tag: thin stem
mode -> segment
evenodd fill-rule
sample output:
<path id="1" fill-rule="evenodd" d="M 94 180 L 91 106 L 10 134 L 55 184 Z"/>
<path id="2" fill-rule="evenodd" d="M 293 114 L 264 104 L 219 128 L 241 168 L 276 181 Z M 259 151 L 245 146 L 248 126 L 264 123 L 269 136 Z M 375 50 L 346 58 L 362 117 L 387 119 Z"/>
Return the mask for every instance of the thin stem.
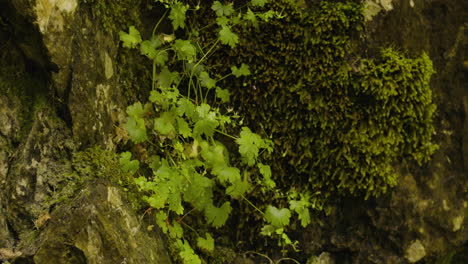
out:
<path id="1" fill-rule="evenodd" d="M 196 208 L 192 208 L 190 211 L 185 214 L 180 218 L 178 220 L 179 222 L 183 222 L 181 221 L 188 215 L 195 210 L 196 210 Z"/>
<path id="2" fill-rule="evenodd" d="M 223 131 L 216 129 L 215 130 L 215 131 L 223 135 L 233 139 L 235 140 L 239 139 L 233 136 L 223 132 Z"/>
<path id="3" fill-rule="evenodd" d="M 211 51 L 215 48 L 219 41 L 219 37 L 215 42 L 210 48 L 197 63 L 193 66 L 190 76 L 190 81 L 192 81 L 194 72 L 197 67 L 208 55 Z M 202 97 L 202 94 L 199 95 Z"/>
<path id="4" fill-rule="evenodd" d="M 189 229 L 197 234 L 197 236 L 200 236 L 198 232 L 196 231 L 198 230 L 196 230 L 192 227 L 184 222 L 180 222 L 185 226 L 189 228 Z"/>
<path id="5" fill-rule="evenodd" d="M 228 74 L 224 76 L 217 80 L 217 82 L 221 81 L 228 77 L 232 75 L 232 73 L 231 73 L 229 74 Z"/>
<path id="6" fill-rule="evenodd" d="M 250 205 L 256 210 L 262 214 L 264 217 L 265 213 L 263 212 L 259 209 L 251 202 L 244 196 L 242 194 L 242 198 Z"/>
<path id="7" fill-rule="evenodd" d="M 165 17 L 169 9 L 166 9 L 165 13 L 163 15 L 159 20 L 153 29 L 152 34 L 152 36 L 154 36 L 156 32 L 156 28 L 157 29 L 159 25 Z"/>

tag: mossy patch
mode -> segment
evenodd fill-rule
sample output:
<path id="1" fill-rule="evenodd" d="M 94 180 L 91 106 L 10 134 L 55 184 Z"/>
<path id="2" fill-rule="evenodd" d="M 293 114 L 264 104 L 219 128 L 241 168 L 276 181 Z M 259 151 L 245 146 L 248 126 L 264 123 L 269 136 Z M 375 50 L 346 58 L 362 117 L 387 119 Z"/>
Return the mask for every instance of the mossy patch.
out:
<path id="1" fill-rule="evenodd" d="M 226 54 L 211 57 L 208 65 L 217 68 L 219 72 L 230 72 L 224 65 L 238 65 L 244 63 L 255 69 L 254 78 L 239 81 L 228 79 L 222 84 L 230 88 L 237 106 L 245 117 L 246 124 L 271 137 L 275 143 L 275 156 L 267 157 L 274 166 L 273 176 L 287 189 L 293 186 L 316 193 L 318 202 L 340 195 L 378 196 L 397 184 L 398 176 L 392 166 L 404 160 L 422 162 L 427 160 L 437 147 L 431 143 L 433 130 L 432 119 L 435 108 L 429 83 L 433 71 L 432 63 L 427 55 L 423 54 L 418 57 L 410 57 L 393 48 L 377 48 L 373 50 L 359 50 L 360 36 L 364 23 L 361 4 L 353 2 L 334 2 L 322 1 L 305 9 L 285 2 L 276 1 L 270 5 L 285 17 L 259 25 L 258 29 L 247 27 L 239 28 L 240 46 Z M 217 62 L 228 60 L 221 65 Z"/>
<path id="2" fill-rule="evenodd" d="M 140 4 L 140 0 L 123 0 L 117 1 L 95 0 L 81 0 L 81 3 L 85 6 L 89 7 L 93 17 L 99 21 L 105 32 L 110 33 L 115 33 L 135 23 L 132 18 L 137 16 L 137 8 Z M 133 15 L 132 12 L 136 12 Z"/>

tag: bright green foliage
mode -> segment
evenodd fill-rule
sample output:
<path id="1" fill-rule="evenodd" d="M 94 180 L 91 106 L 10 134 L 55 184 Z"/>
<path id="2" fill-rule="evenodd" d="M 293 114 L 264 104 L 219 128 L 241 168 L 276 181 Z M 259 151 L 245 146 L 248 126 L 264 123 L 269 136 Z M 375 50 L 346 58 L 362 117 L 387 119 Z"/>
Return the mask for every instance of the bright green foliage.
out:
<path id="1" fill-rule="evenodd" d="M 187 60 L 188 62 L 192 62 L 195 58 L 197 52 L 195 46 L 193 46 L 189 40 L 183 40 L 177 39 L 174 44 L 173 47 L 177 55 L 180 60 Z"/>
<path id="2" fill-rule="evenodd" d="M 189 7 L 188 5 L 185 5 L 180 2 L 176 1 L 172 6 L 171 4 L 171 9 L 169 17 L 171 19 L 174 30 L 176 30 L 179 28 L 185 28 L 185 23 L 186 13 Z"/>
<path id="3" fill-rule="evenodd" d="M 214 88 L 216 84 L 216 81 L 214 79 L 210 78 L 209 74 L 207 72 L 203 71 L 204 72 L 201 72 L 199 77 L 201 82 L 201 85 L 209 89 Z"/>
<path id="4" fill-rule="evenodd" d="M 217 207 L 214 203 L 215 192 L 224 191 L 226 199 L 245 199 L 254 187 L 249 176 L 251 171 L 257 171 L 255 165 L 261 150 L 272 151 L 271 142 L 262 138 L 246 127 L 242 128 L 239 138 L 232 136 L 239 145 L 239 153 L 234 153 L 234 163 L 230 161 L 229 150 L 220 142 L 215 139 L 217 132 L 226 135 L 226 126 L 232 123 L 232 117 L 213 104 L 231 100 L 229 91 L 218 86 L 213 73 L 201 63 L 217 43 L 207 51 L 199 50 L 201 45 L 189 39 L 185 40 L 168 38 L 164 35 L 152 36 L 150 40 L 136 40 L 128 36 L 139 36 L 138 30 L 131 28 L 130 34 L 120 35 L 125 47 L 139 48 L 141 54 L 153 61 L 153 88 L 149 97 L 150 104 L 143 105 L 138 102 L 128 107 L 127 112 L 129 119 L 124 126 L 134 143 L 143 143 L 150 140 L 159 144 L 161 156 L 153 155 L 145 162 L 152 171 L 151 177 L 136 177 L 135 182 L 142 194 L 142 199 L 151 207 L 159 210 L 156 214 L 156 224 L 174 240 L 180 259 L 185 263 L 196 263 L 200 261 L 184 237 L 184 231 L 179 221 L 189 214 L 200 214 L 204 216 L 208 225 L 217 228 L 224 226 L 232 210 L 231 201 L 223 201 L 221 206 Z M 239 41 L 228 25 L 233 25 L 237 22 L 224 16 L 235 12 L 231 5 L 220 4 L 216 12 L 224 14 L 219 20 L 223 20 L 219 42 L 233 46 Z M 176 1 L 172 3 L 165 2 L 171 10 L 170 15 L 175 30 L 185 26 L 181 21 L 185 21 L 185 14 L 189 7 Z M 122 169 L 134 173 L 138 168 L 136 161 L 130 161 L 131 154 L 125 151 L 122 155 Z M 264 188 L 272 188 L 271 171 L 269 166 L 262 164 L 260 168 L 265 175 L 264 180 L 254 182 Z M 197 244 L 203 251 L 214 251 L 214 239 L 208 234 L 205 238 L 198 238 Z M 250 70 L 246 64 L 241 64 L 240 68 L 234 67 L 232 75 L 239 77 L 250 75 Z M 174 61 L 181 63 L 184 71 L 172 71 Z M 188 90 L 178 89 L 179 85 L 188 85 Z M 207 99 L 214 94 L 214 103 L 209 103 Z M 241 163 L 241 159 L 252 168 L 248 168 Z M 197 54 L 203 54 L 202 58 L 197 61 Z M 177 216 L 182 216 L 179 220 L 173 219 Z M 181 91 L 187 92 L 186 96 Z"/>
<path id="5" fill-rule="evenodd" d="M 230 94 L 229 90 L 220 88 L 221 87 L 216 87 L 216 97 L 220 99 L 223 103 L 226 103 L 230 102 Z"/>
<path id="6" fill-rule="evenodd" d="M 178 248 L 180 252 L 179 254 L 184 264 L 201 264 L 201 262 L 200 258 L 196 255 L 194 251 L 191 247 L 188 241 L 180 239 L 178 239 L 175 244 L 177 248 Z"/>
<path id="7" fill-rule="evenodd" d="M 233 33 L 230 27 L 226 26 L 222 26 L 220 31 L 219 32 L 219 38 L 221 42 L 222 43 L 228 45 L 232 48 L 234 48 L 239 41 L 237 34 Z"/>
<path id="8" fill-rule="evenodd" d="M 310 222 L 310 214 L 309 207 L 313 207 L 313 206 L 310 202 L 311 198 L 309 194 L 306 192 L 300 194 L 301 198 L 300 200 L 291 200 L 289 201 L 290 205 L 290 209 L 298 214 L 298 217 L 301 222 L 301 226 L 306 227 Z"/>
<path id="9" fill-rule="evenodd" d="M 211 9 L 215 11 L 217 16 L 227 16 L 231 15 L 234 11 L 234 10 L 231 3 L 224 5 L 220 2 L 218 1 L 214 1 L 212 7 L 211 5 Z"/>
<path id="10" fill-rule="evenodd" d="M 269 205 L 266 210 L 265 214 L 265 218 L 267 222 L 269 222 L 272 226 L 276 228 L 280 228 L 288 225 L 290 220 L 291 214 L 289 210 L 290 209 L 285 208 L 279 209 L 273 206 Z"/>
<path id="11" fill-rule="evenodd" d="M 230 216 L 247 203 L 256 215 L 250 219 L 264 219 L 268 224 L 262 228 L 261 234 L 277 238 L 281 246 L 297 247 L 287 234 L 290 223 L 298 221 L 304 227 L 311 223 L 311 210 L 322 210 L 326 201 L 333 195 L 354 194 L 366 197 L 379 195 L 396 184 L 397 176 L 391 166 L 401 158 L 410 157 L 418 161 L 425 161 L 435 149 L 430 143 L 432 131 L 431 121 L 434 109 L 428 84 L 433 69 L 427 56 L 411 59 L 391 49 L 382 49 L 379 58 L 367 58 L 353 53 L 352 37 L 358 36 L 363 22 L 360 5 L 354 3 L 319 1 L 306 10 L 290 1 L 251 0 L 238 8 L 228 1 L 199 2 L 202 8 L 188 6 L 188 2 L 159 0 L 170 10 L 169 15 L 174 29 L 187 28 L 186 36 L 179 30 L 176 35 L 156 34 L 144 42 L 135 28 L 119 35 L 125 47 L 136 48 L 153 62 L 152 90 L 147 105 L 137 103 L 127 109 L 129 117 L 125 126 L 132 141 L 149 152 L 150 158 L 142 158 L 143 167 L 151 174 L 134 178 L 148 206 L 156 209 L 156 222 L 170 237 L 182 263 L 201 263 L 186 238 L 197 238 L 198 248 L 206 252 L 214 251 L 214 239 L 208 233 L 204 239 L 197 233 L 194 237 L 185 226 L 202 225 L 203 230 L 225 226 Z M 121 167 L 129 172 L 136 171 L 126 153 Z M 197 12 L 211 12 L 193 24 L 186 25 Z M 261 131 L 275 141 L 265 139 L 252 131 Z M 198 25 L 205 20 L 214 28 Z M 233 100 L 234 109 L 224 104 Z M 227 143 L 230 139 L 238 145 Z M 207 221 L 201 225 L 199 218 Z"/>
<path id="12" fill-rule="evenodd" d="M 271 142 L 267 140 L 262 139 L 258 134 L 252 133 L 248 127 L 243 127 L 239 137 L 236 141 L 239 145 L 239 152 L 242 156 L 243 160 L 249 167 L 254 165 L 259 154 L 259 150 L 264 148 L 272 152 Z"/>
<path id="13" fill-rule="evenodd" d="M 213 227 L 218 228 L 224 225 L 225 224 L 232 209 L 230 204 L 229 202 L 225 202 L 221 207 L 217 207 L 213 205 L 208 206 L 205 210 L 206 219 Z"/>
<path id="14" fill-rule="evenodd" d="M 160 116 L 154 120 L 154 129 L 158 132 L 163 135 L 168 135 L 175 132 L 176 131 L 174 121 L 175 121 L 174 114 L 170 112 L 162 112 Z"/>
<path id="15" fill-rule="evenodd" d="M 207 233 L 205 234 L 206 238 L 201 237 L 197 238 L 197 246 L 200 248 L 209 252 L 212 252 L 214 249 L 214 240 L 211 234 Z"/>
<path id="16" fill-rule="evenodd" d="M 143 118 L 145 110 L 140 102 L 138 102 L 133 105 L 130 105 L 127 109 L 127 113 L 129 116 L 127 123 L 123 124 L 128 133 L 130 137 L 135 143 L 139 143 L 147 140 L 146 128 L 146 124 Z"/>
<path id="17" fill-rule="evenodd" d="M 133 175 L 134 174 L 135 174 L 138 169 L 140 164 L 138 160 L 131 160 L 131 153 L 127 151 L 120 154 L 119 164 L 124 172 L 127 172 Z"/>
<path id="18" fill-rule="evenodd" d="M 141 36 L 139 32 L 134 26 L 130 26 L 129 29 L 129 33 L 128 33 L 121 31 L 119 33 L 120 39 L 123 43 L 123 46 L 127 48 L 136 48 L 138 44 L 140 44 L 142 41 Z"/>
<path id="19" fill-rule="evenodd" d="M 231 67 L 232 73 L 233 75 L 237 77 L 244 76 L 249 76 L 251 73 L 248 65 L 242 63 L 240 68 L 235 67 L 237 66 L 233 66 Z"/>

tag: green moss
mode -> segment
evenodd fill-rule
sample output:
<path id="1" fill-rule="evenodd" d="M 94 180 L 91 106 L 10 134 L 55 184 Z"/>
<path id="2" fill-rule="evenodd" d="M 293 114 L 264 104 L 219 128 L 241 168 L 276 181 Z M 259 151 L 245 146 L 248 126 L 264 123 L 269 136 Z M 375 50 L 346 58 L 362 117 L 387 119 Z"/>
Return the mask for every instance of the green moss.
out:
<path id="1" fill-rule="evenodd" d="M 140 0 L 121 0 L 117 1 L 95 0 L 80 0 L 84 5 L 89 7 L 94 18 L 99 20 L 104 30 L 108 33 L 115 33 L 119 31 L 127 28 L 131 25 L 134 25 L 135 21 L 132 21 L 132 15 L 131 15 L 140 4 Z"/>
<path id="2" fill-rule="evenodd" d="M 208 64 L 220 72 L 230 72 L 227 66 L 245 63 L 255 70 L 254 78 L 240 81 L 228 80 L 222 85 L 230 87 L 238 108 L 244 114 L 247 125 L 272 137 L 275 143 L 275 155 L 267 158 L 274 167 L 275 179 L 288 189 L 292 185 L 318 194 L 318 200 L 325 200 L 338 194 L 362 195 L 366 197 L 378 196 L 397 184 L 397 175 L 392 166 L 404 160 L 426 161 L 437 147 L 430 142 L 433 131 L 432 119 L 435 109 L 429 84 L 430 78 L 433 73 L 432 64 L 428 56 L 423 54 L 418 57 L 409 57 L 391 48 L 379 49 L 372 51 L 358 49 L 359 37 L 364 24 L 361 5 L 351 2 L 330 2 L 324 1 L 305 9 L 276 0 L 271 6 L 286 17 L 262 25 L 257 29 L 246 27 L 239 30 L 241 42 L 238 48 L 219 56 L 213 56 Z M 217 61 L 224 61 L 222 66 Z"/>
<path id="3" fill-rule="evenodd" d="M 120 169 L 120 165 L 118 161 L 118 156 L 115 152 L 104 150 L 100 146 L 95 146 L 74 154 L 72 160 L 72 166 L 75 174 L 79 175 L 80 183 L 95 179 L 105 179 L 112 183 L 122 186 L 127 193 L 133 207 L 134 208 L 139 208 L 140 202 L 137 196 L 137 192 L 136 187 L 133 182 L 133 177 L 129 174 L 124 172 Z"/>

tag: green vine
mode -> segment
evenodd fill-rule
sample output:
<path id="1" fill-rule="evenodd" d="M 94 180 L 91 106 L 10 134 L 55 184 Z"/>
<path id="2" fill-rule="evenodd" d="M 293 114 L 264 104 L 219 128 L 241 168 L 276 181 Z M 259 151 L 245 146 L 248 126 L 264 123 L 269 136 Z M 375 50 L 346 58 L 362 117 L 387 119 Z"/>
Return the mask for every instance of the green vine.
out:
<path id="1" fill-rule="evenodd" d="M 195 236 L 196 244 L 201 251 L 210 252 L 214 251 L 215 241 L 210 232 L 200 233 L 185 220 L 191 215 L 203 216 L 211 227 L 216 229 L 224 226 L 233 211 L 232 202 L 241 200 L 252 206 L 267 223 L 262 234 L 278 237 L 281 244 L 295 246 L 283 230 L 290 222 L 291 212 L 286 208 L 279 209 L 269 204 L 264 212 L 247 198 L 254 188 L 260 187 L 266 190 L 274 191 L 276 184 L 271 178 L 271 170 L 269 166 L 260 162 L 260 152 L 272 153 L 272 140 L 262 138 L 247 127 L 241 125 L 240 119 L 234 111 L 222 107 L 231 100 L 229 91 L 219 86 L 219 81 L 230 77 L 242 78 L 251 75 L 249 67 L 245 64 L 231 67 L 231 73 L 220 77 L 204 64 L 207 58 L 219 48 L 235 47 L 239 40 L 232 28 L 243 21 L 242 12 L 249 12 L 250 7 L 265 5 L 266 1 L 252 1 L 243 8 L 235 10 L 232 5 L 214 1 L 211 8 L 217 16 L 218 38 L 207 46 L 197 40 L 194 28 L 188 36 L 194 36 L 187 39 L 165 34 L 157 34 L 157 24 L 149 40 L 143 40 L 139 31 L 132 25 L 127 32 L 119 32 L 123 47 L 137 50 L 144 56 L 153 61 L 153 71 L 152 90 L 147 104 L 137 102 L 127 108 L 128 119 L 124 127 L 132 141 L 144 148 L 148 148 L 149 157 L 143 161 L 150 170 L 150 176 L 141 175 L 135 178 L 135 182 L 143 194 L 143 198 L 151 208 L 156 209 L 156 223 L 171 239 L 180 259 L 185 263 L 201 263 L 199 256 L 195 252 L 189 238 Z M 186 28 L 186 11 L 197 11 L 178 1 L 159 1 L 166 5 L 174 30 Z M 141 161 L 132 159 L 130 152 L 121 153 L 120 163 L 123 171 L 137 175 L 142 169 Z M 237 146 L 237 153 L 232 153 L 221 141 L 232 140 Z M 237 136 L 227 132 L 227 127 L 239 130 Z M 270 19 L 277 14 L 269 11 L 265 19 Z M 184 230 L 191 230 L 195 235 L 187 236 Z"/>
<path id="2" fill-rule="evenodd" d="M 352 39 L 359 36 L 363 23 L 361 6 L 355 3 L 321 1 L 317 4 L 303 2 L 255 0 L 234 2 L 208 1 L 196 3 L 173 0 L 158 0 L 167 10 L 146 40 L 134 26 L 119 34 L 123 47 L 136 51 L 153 62 L 151 90 L 148 103 L 137 102 L 127 108 L 128 118 L 124 127 L 138 151 L 135 159 L 130 152 L 121 153 L 120 161 L 121 169 L 133 175 L 145 202 L 155 210 L 156 224 L 170 237 L 172 246 L 182 263 L 201 263 L 200 253 L 211 255 L 216 245 L 215 231 L 223 226 L 246 205 L 250 221 L 263 220 L 263 226 L 251 228 L 267 237 L 276 238 L 283 250 L 298 250 L 298 243 L 287 235 L 287 231 L 311 224 L 311 210 L 328 210 L 327 202 L 335 196 L 358 195 L 366 198 L 379 196 L 396 185 L 398 176 L 392 166 L 402 159 L 426 162 L 437 147 L 430 142 L 433 131 L 432 117 L 435 110 L 429 84 L 433 72 L 431 62 L 426 54 L 411 59 L 390 48 L 380 49 L 371 59 L 363 52 L 359 54 Z M 165 19 L 169 19 L 174 30 L 172 34 L 158 33 L 158 25 Z"/>

